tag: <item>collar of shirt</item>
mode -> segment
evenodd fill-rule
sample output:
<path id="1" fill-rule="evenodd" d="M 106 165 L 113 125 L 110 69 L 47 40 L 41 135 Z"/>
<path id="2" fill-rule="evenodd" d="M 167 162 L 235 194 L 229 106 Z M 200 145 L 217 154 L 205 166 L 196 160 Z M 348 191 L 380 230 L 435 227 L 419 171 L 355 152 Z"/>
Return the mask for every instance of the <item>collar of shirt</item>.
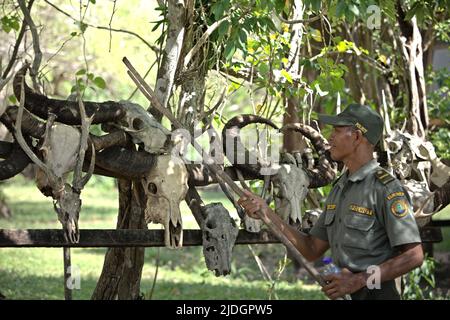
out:
<path id="1" fill-rule="evenodd" d="M 353 182 L 354 182 L 363 180 L 366 176 L 376 168 L 380 165 L 379 164 L 375 159 L 372 159 L 364 165 L 351 175 L 347 179 Z"/>
<path id="2" fill-rule="evenodd" d="M 342 174 L 337 183 L 338 187 L 342 188 L 347 182 L 349 180 L 353 182 L 359 181 L 363 180 L 366 176 L 376 168 L 380 165 L 379 164 L 376 160 L 377 159 L 372 159 L 364 165 L 351 175 L 349 176 L 348 168 L 343 174 Z"/>

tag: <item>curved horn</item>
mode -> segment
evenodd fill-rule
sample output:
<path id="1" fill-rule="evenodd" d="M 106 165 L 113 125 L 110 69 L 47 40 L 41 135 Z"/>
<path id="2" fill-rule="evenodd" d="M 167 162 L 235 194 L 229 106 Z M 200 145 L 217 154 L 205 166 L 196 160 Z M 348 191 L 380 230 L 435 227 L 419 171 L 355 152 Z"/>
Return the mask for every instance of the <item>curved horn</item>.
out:
<path id="1" fill-rule="evenodd" d="M 0 141 L 0 157 L 6 159 L 0 162 L 0 180 L 5 180 L 10 178 L 16 175 L 24 170 L 25 168 L 31 161 L 22 149 L 18 143 L 14 142 L 15 143 Z"/>
<path id="2" fill-rule="evenodd" d="M 89 136 L 90 140 L 89 144 L 93 143 L 96 151 L 113 146 L 125 146 L 131 139 L 126 133 L 120 130 L 117 130 L 102 136 L 97 136 L 90 133 Z M 25 109 L 24 108 L 22 122 L 22 129 L 24 134 L 38 139 L 42 138 L 45 132 L 45 128 L 46 124 L 38 119 Z M 18 106 L 8 106 L 6 109 L 4 114 L 0 117 L 0 121 L 6 125 L 13 127 L 17 117 L 18 110 Z"/>
<path id="3" fill-rule="evenodd" d="M 259 123 L 264 123 L 278 130 L 278 127 L 271 121 L 262 117 L 254 115 L 238 115 L 229 120 L 224 127 L 222 133 L 222 137 L 223 149 L 226 156 L 234 166 L 242 170 L 242 171 L 258 177 L 262 179 L 260 171 L 262 166 L 258 158 L 255 164 L 240 164 L 238 160 L 238 151 L 245 150 L 244 160 L 250 159 L 250 153 L 243 145 L 240 138 L 240 129 L 250 124 Z M 227 146 L 231 141 L 234 148 L 233 152 L 230 156 Z M 231 155 L 233 159 L 229 159 Z"/>
<path id="4" fill-rule="evenodd" d="M 57 121 L 63 123 L 71 125 L 80 125 L 81 123 L 80 114 L 77 101 L 72 101 L 52 99 L 40 94 L 36 93 L 25 83 L 25 108 L 42 119 L 47 119 L 49 111 L 57 116 Z M 102 103 L 92 102 L 84 102 L 87 116 L 89 117 L 94 115 L 93 122 L 91 123 L 95 124 L 114 121 L 124 116 L 125 112 L 122 104 L 112 101 L 100 102 Z M 25 76 L 28 65 L 24 65 L 16 74 L 13 81 L 13 85 L 14 93 L 17 99 L 20 100 L 20 95 L 21 81 Z"/>
<path id="5" fill-rule="evenodd" d="M 100 167 L 106 170 L 131 179 L 139 179 L 149 172 L 156 163 L 157 156 L 148 153 L 144 151 L 129 150 L 119 146 L 115 146 L 104 149 L 96 154 L 96 164 Z"/>
<path id="6" fill-rule="evenodd" d="M 31 113 L 24 109 L 22 117 L 22 130 L 25 135 L 33 137 L 39 139 L 44 135 L 45 131 L 45 123 L 41 121 L 34 117 Z M 5 125 L 9 125 L 14 126 L 17 117 L 18 111 L 18 106 L 8 106 L 5 111 L 5 112 L 2 116 L 2 121 Z"/>
<path id="7" fill-rule="evenodd" d="M 284 132 L 288 130 L 293 130 L 299 132 L 309 139 L 319 156 L 316 166 L 312 169 L 305 169 L 310 177 L 310 183 L 309 188 L 317 188 L 328 184 L 336 177 L 336 165 L 331 159 L 328 154 L 329 145 L 327 141 L 318 131 L 307 125 L 299 123 L 292 123 L 284 126 L 280 131 Z"/>

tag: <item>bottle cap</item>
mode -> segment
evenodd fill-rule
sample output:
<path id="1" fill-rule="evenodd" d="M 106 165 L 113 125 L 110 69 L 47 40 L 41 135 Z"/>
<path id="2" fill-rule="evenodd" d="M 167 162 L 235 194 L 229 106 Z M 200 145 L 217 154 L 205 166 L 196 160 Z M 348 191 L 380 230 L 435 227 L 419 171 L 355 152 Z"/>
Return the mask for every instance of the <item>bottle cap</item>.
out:
<path id="1" fill-rule="evenodd" d="M 330 257 L 324 257 L 322 261 L 323 261 L 323 263 L 327 265 L 328 264 L 332 263 L 332 258 Z"/>

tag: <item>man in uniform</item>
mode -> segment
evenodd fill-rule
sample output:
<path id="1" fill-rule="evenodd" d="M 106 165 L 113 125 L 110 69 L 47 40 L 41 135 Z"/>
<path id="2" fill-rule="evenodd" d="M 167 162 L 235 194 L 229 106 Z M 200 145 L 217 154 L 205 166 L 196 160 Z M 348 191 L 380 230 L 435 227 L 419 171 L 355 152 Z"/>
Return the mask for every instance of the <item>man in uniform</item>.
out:
<path id="1" fill-rule="evenodd" d="M 383 121 L 380 115 L 367 106 L 352 104 L 337 116 L 319 115 L 319 120 L 334 127 L 329 140 L 331 158 L 336 161 L 342 161 L 347 168 L 335 182 L 325 204 L 324 210 L 317 222 L 308 234 L 296 232 L 286 224 L 287 231 L 296 238 L 297 248 L 310 262 L 318 259 L 330 248 L 334 263 L 342 269 L 341 273 L 326 276 L 327 285 L 322 289 L 329 298 L 334 299 L 350 294 L 353 299 L 401 299 L 394 282 L 396 278 L 421 265 L 423 261 L 423 254 L 419 232 L 413 215 L 409 196 L 398 180 L 380 166 L 373 157 L 374 149 L 380 138 L 383 128 Z M 252 218 L 259 218 L 256 213 L 259 209 L 264 214 L 270 209 L 264 200 L 246 190 L 246 195 L 239 199 L 239 203 Z"/>

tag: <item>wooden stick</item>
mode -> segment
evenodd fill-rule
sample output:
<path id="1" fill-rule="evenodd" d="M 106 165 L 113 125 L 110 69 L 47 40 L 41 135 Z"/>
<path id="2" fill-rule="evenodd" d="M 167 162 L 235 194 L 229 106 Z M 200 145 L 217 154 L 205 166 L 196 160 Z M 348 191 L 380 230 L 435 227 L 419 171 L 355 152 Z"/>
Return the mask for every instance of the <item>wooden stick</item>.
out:
<path id="1" fill-rule="evenodd" d="M 257 214 L 269 228 L 272 232 L 290 251 L 293 256 L 322 287 L 326 284 L 316 269 L 311 265 L 307 261 L 298 250 L 294 244 L 297 243 L 297 239 L 293 236 L 295 231 L 284 226 L 281 218 L 271 212 L 266 215 L 259 211 Z M 137 71 L 126 57 L 122 59 L 128 69 L 127 73 L 135 83 L 139 89 L 155 108 L 171 121 L 175 128 L 180 129 L 185 129 L 183 125 L 177 120 L 167 108 L 164 108 L 155 95 L 154 92 Z M 205 165 L 217 176 L 217 178 L 225 182 L 240 197 L 245 196 L 244 192 L 239 187 L 214 161 L 214 159 L 210 157 L 194 139 L 191 139 L 191 143 L 196 150 L 203 157 Z"/>

